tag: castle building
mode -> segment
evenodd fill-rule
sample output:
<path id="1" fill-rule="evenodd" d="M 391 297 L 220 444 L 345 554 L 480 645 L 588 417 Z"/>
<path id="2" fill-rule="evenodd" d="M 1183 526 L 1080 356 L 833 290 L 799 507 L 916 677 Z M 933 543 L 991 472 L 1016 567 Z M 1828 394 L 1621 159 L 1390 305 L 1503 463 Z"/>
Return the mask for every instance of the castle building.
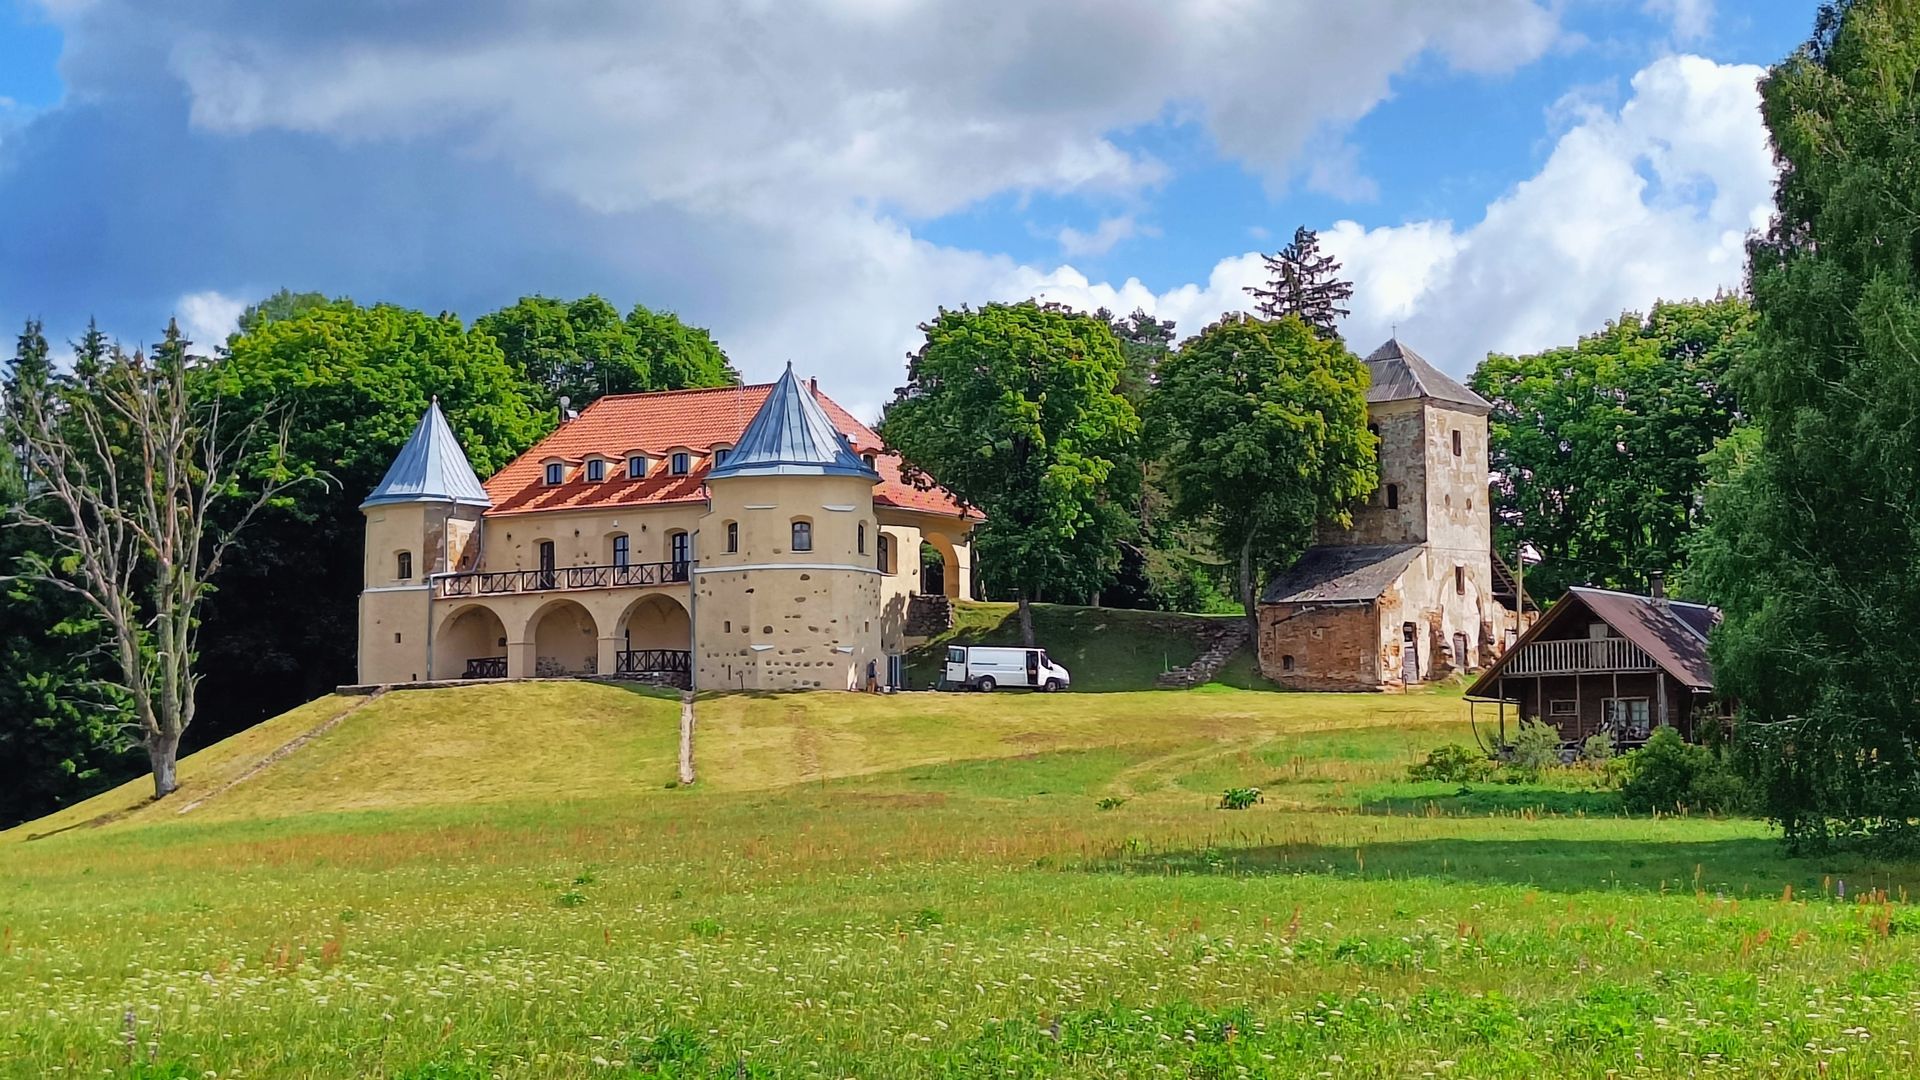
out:
<path id="1" fill-rule="evenodd" d="M 1513 580 L 1491 548 L 1487 401 L 1396 340 L 1390 340 L 1366 358 L 1372 381 L 1367 394 L 1369 429 L 1378 439 L 1380 485 L 1368 503 L 1354 508 L 1350 527 L 1320 526 L 1314 546 L 1263 588 L 1258 613 L 1260 666 L 1267 678 L 1300 689 L 1345 690 L 1395 688 L 1483 668 L 1499 654 L 1515 629 Z"/>
<path id="2" fill-rule="evenodd" d="M 909 608 L 922 596 L 965 597 L 971 586 L 970 532 L 978 517 L 962 510 L 947 492 L 910 487 L 874 432 L 789 370 L 773 384 L 602 397 L 482 484 L 435 402 L 365 503 L 366 549 L 359 618 L 359 680 L 365 684 L 603 674 L 652 678 L 707 689 L 858 688 L 871 662 L 886 683 L 889 656 L 905 649 Z"/>

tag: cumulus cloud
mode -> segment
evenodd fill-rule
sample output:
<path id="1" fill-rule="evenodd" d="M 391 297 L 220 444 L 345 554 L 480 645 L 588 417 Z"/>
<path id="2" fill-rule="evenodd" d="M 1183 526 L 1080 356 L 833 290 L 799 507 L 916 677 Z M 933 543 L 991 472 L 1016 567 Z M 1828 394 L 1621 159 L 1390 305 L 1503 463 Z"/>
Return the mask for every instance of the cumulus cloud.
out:
<path id="1" fill-rule="evenodd" d="M 1122 242 L 1137 236 L 1154 236 L 1159 234 L 1158 228 L 1137 224 L 1134 214 L 1121 214 L 1101 219 L 1093 230 L 1084 231 L 1068 226 L 1058 230 L 1057 237 L 1063 256 L 1071 258 L 1105 254 Z"/>
<path id="2" fill-rule="evenodd" d="M 1669 21 L 1675 39 L 1682 42 L 1698 41 L 1707 37 L 1711 32 L 1715 11 L 1715 0 L 1644 0 L 1643 7 L 1646 12 Z"/>
<path id="3" fill-rule="evenodd" d="M 196 353 L 209 354 L 225 343 L 227 337 L 237 329 L 239 319 L 249 302 L 214 290 L 204 290 L 181 296 L 175 305 L 176 318 L 188 339 L 194 343 Z"/>

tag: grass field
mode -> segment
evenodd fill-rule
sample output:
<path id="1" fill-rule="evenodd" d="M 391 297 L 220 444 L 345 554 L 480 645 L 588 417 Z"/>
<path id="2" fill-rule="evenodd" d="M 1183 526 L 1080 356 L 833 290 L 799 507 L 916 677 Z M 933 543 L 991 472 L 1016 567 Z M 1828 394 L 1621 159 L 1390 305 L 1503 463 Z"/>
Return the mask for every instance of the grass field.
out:
<path id="1" fill-rule="evenodd" d="M 1920 1026 L 1920 918 L 1904 901 L 1920 866 L 1788 860 L 1763 825 L 1745 820 L 1620 818 L 1606 793 L 1575 776 L 1537 787 L 1411 784 L 1404 766 L 1434 744 L 1472 740 L 1457 698 L 1200 691 L 1046 695 L 738 695 L 700 701 L 699 784 L 673 787 L 678 702 L 605 685 L 552 682 L 319 701 L 183 762 L 181 795 L 146 805 L 135 785 L 0 836 L 0 1075 L 223 1077 L 1513 1076 L 1912 1076 Z M 1258 784 L 1265 801 L 1243 812 L 1216 809 L 1222 789 Z M 318 727 L 325 730 L 263 769 L 259 760 Z"/>

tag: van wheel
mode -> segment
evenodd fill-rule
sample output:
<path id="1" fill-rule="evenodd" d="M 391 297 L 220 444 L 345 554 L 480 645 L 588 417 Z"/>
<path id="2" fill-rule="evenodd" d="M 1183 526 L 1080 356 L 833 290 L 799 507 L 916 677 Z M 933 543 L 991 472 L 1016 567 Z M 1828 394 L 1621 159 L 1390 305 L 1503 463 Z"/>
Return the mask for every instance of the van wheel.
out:
<path id="1" fill-rule="evenodd" d="M 1058 679 L 1047 679 L 1044 685 L 1045 692 L 1056 692 L 1062 689 L 1062 685 Z"/>
<path id="2" fill-rule="evenodd" d="M 981 692 L 990 692 L 994 690 L 996 686 L 995 680 L 989 676 L 981 676 L 976 683 L 976 688 Z"/>

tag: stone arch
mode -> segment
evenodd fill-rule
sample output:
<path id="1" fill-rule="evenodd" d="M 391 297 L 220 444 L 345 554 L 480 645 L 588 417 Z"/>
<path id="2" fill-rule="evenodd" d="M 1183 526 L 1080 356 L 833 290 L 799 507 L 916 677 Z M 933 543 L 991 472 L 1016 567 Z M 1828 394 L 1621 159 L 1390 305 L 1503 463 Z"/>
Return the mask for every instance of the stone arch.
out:
<path id="1" fill-rule="evenodd" d="M 486 604 L 477 602 L 463 605 L 448 613 L 435 629 L 431 677 L 436 680 L 469 677 L 506 677 L 507 627 L 498 612 Z"/>
<path id="2" fill-rule="evenodd" d="M 536 677 L 554 677 L 598 673 L 598 633 L 596 621 L 590 611 L 577 601 L 567 598 L 556 598 L 535 611 L 526 624 L 525 640 L 532 645 L 533 673 Z"/>
<path id="3" fill-rule="evenodd" d="M 921 550 L 915 553 L 916 560 L 924 559 L 925 550 L 930 549 L 939 556 L 937 572 L 932 566 L 921 571 L 921 589 L 923 593 L 943 595 L 956 599 L 961 598 L 961 574 L 957 552 L 951 540 L 937 532 L 927 531 L 922 534 Z"/>
<path id="4" fill-rule="evenodd" d="M 620 638 L 622 650 L 650 650 L 665 649 L 686 651 L 691 649 L 691 621 L 689 612 L 674 596 L 656 592 L 639 597 L 628 606 L 615 623 L 615 633 Z"/>

